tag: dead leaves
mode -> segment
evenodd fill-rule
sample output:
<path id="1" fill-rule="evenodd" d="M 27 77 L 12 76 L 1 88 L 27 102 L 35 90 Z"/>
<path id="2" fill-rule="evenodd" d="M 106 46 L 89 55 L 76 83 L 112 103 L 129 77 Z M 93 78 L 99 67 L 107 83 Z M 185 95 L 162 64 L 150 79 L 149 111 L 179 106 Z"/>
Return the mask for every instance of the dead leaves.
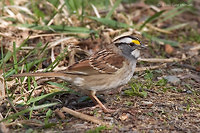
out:
<path id="1" fill-rule="evenodd" d="M 166 53 L 171 55 L 172 53 L 173 55 L 174 49 L 171 45 L 167 44 L 165 46 L 165 51 Z"/>

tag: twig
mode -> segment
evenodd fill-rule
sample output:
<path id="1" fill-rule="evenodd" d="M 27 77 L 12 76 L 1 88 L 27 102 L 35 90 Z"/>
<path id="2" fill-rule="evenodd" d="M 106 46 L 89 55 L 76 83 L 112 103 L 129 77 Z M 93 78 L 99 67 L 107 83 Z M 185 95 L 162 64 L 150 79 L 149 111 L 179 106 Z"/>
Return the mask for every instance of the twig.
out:
<path id="1" fill-rule="evenodd" d="M 168 65 L 165 63 L 163 64 L 154 66 L 144 67 L 135 68 L 135 72 L 137 72 L 142 71 L 155 69 L 160 68 L 166 67 Z"/>
<path id="2" fill-rule="evenodd" d="M 188 74 L 185 76 L 181 76 L 183 79 L 183 77 L 186 78 L 191 78 L 197 82 L 200 83 L 200 77 L 198 75 L 194 74 Z"/>
<path id="3" fill-rule="evenodd" d="M 147 23 L 146 26 L 147 26 L 153 30 L 158 31 L 162 33 L 168 34 L 172 34 L 172 32 L 165 30 L 159 28 Z"/>
<path id="4" fill-rule="evenodd" d="M 189 49 L 193 51 L 196 50 L 200 50 L 200 45 L 196 45 L 198 46 L 195 46 L 191 48 Z"/>
<path id="5" fill-rule="evenodd" d="M 78 44 L 79 42 L 76 38 L 72 37 L 64 37 L 66 38 L 62 38 L 53 42 L 49 43 L 48 48 L 50 48 L 54 47 L 63 42 L 65 42 L 65 44 L 70 44 L 68 43 L 73 44 Z"/>
<path id="6" fill-rule="evenodd" d="M 28 38 L 31 39 L 33 39 L 41 37 L 45 37 L 52 36 L 58 36 L 62 34 L 56 33 L 53 34 L 42 34 L 32 35 Z"/>
<path id="7" fill-rule="evenodd" d="M 159 62 L 162 63 L 177 62 L 183 61 L 188 59 L 192 57 L 193 56 L 188 56 L 190 57 L 181 58 L 183 59 L 175 58 L 164 59 L 150 58 L 144 59 L 140 58 L 137 60 L 141 61 L 153 63 Z"/>
<path id="8" fill-rule="evenodd" d="M 55 112 L 56 116 L 57 114 L 59 118 L 60 117 L 63 121 L 65 119 L 65 115 L 62 113 L 63 112 L 58 109 L 56 109 Z"/>
<path id="9" fill-rule="evenodd" d="M 155 90 L 147 89 L 143 88 L 144 91 L 148 91 L 148 92 L 157 94 L 158 96 L 158 92 L 154 91 Z"/>
<path id="10" fill-rule="evenodd" d="M 13 104 L 13 103 L 8 97 L 7 101 L 16 113 L 18 113 L 18 111 Z"/>
<path id="11" fill-rule="evenodd" d="M 95 117 L 91 116 L 78 112 L 75 111 L 65 107 L 64 106 L 61 110 L 74 116 L 78 118 L 93 122 L 94 123 L 102 125 L 108 125 L 106 123 L 102 121 Z"/>
<path id="12" fill-rule="evenodd" d="M 192 66 L 187 64 L 173 64 L 176 66 L 186 68 L 191 70 L 196 71 L 198 72 L 195 67 Z"/>

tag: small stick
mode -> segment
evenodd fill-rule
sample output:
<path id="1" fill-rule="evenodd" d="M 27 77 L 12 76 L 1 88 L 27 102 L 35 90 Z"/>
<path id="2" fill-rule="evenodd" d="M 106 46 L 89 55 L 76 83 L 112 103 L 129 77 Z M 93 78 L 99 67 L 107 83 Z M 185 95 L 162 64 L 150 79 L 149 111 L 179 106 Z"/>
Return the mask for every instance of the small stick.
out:
<path id="1" fill-rule="evenodd" d="M 200 45 L 196 45 L 198 46 L 195 46 L 191 48 L 189 49 L 193 51 L 196 50 L 200 50 Z"/>
<path id="2" fill-rule="evenodd" d="M 65 115 L 62 113 L 63 112 L 58 109 L 56 109 L 55 112 L 56 116 L 57 114 L 63 121 L 65 119 Z"/>
<path id="3" fill-rule="evenodd" d="M 94 123 L 102 125 L 106 125 L 108 124 L 104 122 L 95 117 L 84 114 L 70 109 L 66 107 L 63 107 L 61 110 L 74 116 L 81 119 L 93 122 Z"/>
<path id="4" fill-rule="evenodd" d="M 168 65 L 166 63 L 162 63 L 164 64 L 154 66 L 144 67 L 135 68 L 135 72 L 136 72 L 142 71 L 155 69 L 165 67 Z"/>
<path id="5" fill-rule="evenodd" d="M 190 57 L 181 58 L 183 59 L 175 58 L 164 59 L 152 58 L 139 58 L 138 61 L 141 61 L 153 63 L 159 62 L 164 63 L 177 62 L 183 61 L 188 59 L 194 56 L 188 56 Z"/>
<path id="6" fill-rule="evenodd" d="M 165 30 L 159 28 L 147 23 L 147 27 L 151 28 L 153 30 L 161 32 L 161 33 L 172 34 L 172 32 Z"/>

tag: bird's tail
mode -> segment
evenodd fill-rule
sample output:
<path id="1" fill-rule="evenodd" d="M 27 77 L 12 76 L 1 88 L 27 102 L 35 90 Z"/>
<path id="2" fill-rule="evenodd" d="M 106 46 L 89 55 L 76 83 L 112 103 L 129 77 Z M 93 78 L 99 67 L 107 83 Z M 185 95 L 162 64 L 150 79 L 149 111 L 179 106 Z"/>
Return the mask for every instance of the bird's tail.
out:
<path id="1" fill-rule="evenodd" d="M 65 73 L 57 72 L 38 72 L 36 73 L 24 73 L 12 75 L 11 77 L 59 77 L 66 76 L 66 74 Z"/>

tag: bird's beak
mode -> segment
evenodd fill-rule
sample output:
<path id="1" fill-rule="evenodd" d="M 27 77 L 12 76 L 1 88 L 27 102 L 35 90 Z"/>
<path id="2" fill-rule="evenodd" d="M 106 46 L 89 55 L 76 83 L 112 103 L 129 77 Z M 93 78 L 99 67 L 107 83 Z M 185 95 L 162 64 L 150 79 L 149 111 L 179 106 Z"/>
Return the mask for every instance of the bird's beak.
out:
<path id="1" fill-rule="evenodd" d="M 147 45 L 141 44 L 141 46 L 140 44 L 141 48 L 147 48 L 149 46 Z"/>
<path id="2" fill-rule="evenodd" d="M 138 45 L 139 50 L 140 49 L 144 49 L 147 48 L 148 45 L 143 45 L 145 44 L 140 43 L 140 45 Z"/>

